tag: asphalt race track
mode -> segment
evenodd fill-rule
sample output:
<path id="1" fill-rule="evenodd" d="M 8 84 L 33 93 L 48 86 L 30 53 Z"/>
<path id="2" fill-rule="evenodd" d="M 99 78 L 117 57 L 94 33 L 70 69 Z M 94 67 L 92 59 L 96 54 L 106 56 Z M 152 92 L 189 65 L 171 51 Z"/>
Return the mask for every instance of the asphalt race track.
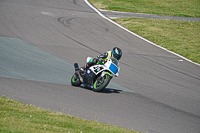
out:
<path id="1" fill-rule="evenodd" d="M 102 17 L 82 0 L 33 0 L 0 0 L 0 96 L 3 96 L 20 101 L 27 104 L 32 104 L 49 110 L 62 112 L 66 114 L 90 120 L 96 120 L 100 122 L 119 126 L 138 131 L 153 133 L 200 133 L 200 66 L 167 51 L 155 46 L 144 40 L 128 32 L 107 20 Z M 70 79 L 73 73 L 73 63 L 77 62 L 82 66 L 85 62 L 87 56 L 94 57 L 108 50 L 110 50 L 115 46 L 120 47 L 123 51 L 123 55 L 120 64 L 120 77 L 112 79 L 112 83 L 101 93 L 95 93 L 90 88 L 82 87 L 74 87 L 70 85 Z"/>

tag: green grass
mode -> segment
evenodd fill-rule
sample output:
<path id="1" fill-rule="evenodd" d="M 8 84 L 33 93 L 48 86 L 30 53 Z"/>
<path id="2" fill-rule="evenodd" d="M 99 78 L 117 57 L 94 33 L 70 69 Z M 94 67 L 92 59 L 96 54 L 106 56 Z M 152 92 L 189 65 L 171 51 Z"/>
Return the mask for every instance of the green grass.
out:
<path id="1" fill-rule="evenodd" d="M 131 12 L 138 13 L 156 14 L 159 15 L 175 16 L 194 17 L 200 17 L 200 1 L 198 0 L 89 0 L 93 5 L 100 9 L 112 10 L 117 11 Z"/>
<path id="2" fill-rule="evenodd" d="M 114 21 L 125 27 L 131 31 L 155 43 L 160 46 L 164 47 L 169 50 L 179 54 L 195 62 L 200 64 L 200 22 L 182 21 L 168 20 L 152 19 L 124 18 L 120 18 L 118 19 L 114 19 Z"/>
<path id="3" fill-rule="evenodd" d="M 120 18 L 118 19 L 112 19 L 116 22 L 133 32 L 167 49 L 185 57 L 195 62 L 200 64 L 200 22 L 185 21 L 165 20 L 150 19 L 136 18 Z M 129 12 L 144 13 L 162 15 L 178 16 L 195 17 L 200 17 L 200 0 L 189 0 L 191 1 L 185 0 L 89 0 L 93 5 L 100 9 L 112 10 Z"/>
<path id="4" fill-rule="evenodd" d="M 123 133 L 137 133 L 135 132 L 127 129 L 100 123 L 96 121 L 92 121 L 84 120 L 63 114 L 61 113 L 48 111 L 34 106 L 32 105 L 26 105 L 22 103 L 15 101 L 2 97 L 0 97 L 0 132 L 5 133 L 10 133 L 14 132 L 19 133 L 26 133 L 24 132 L 30 133 L 34 132 L 39 133 L 44 133 L 42 132 L 49 133 L 54 133 L 54 132 L 58 133 L 62 132 L 69 133 Z"/>

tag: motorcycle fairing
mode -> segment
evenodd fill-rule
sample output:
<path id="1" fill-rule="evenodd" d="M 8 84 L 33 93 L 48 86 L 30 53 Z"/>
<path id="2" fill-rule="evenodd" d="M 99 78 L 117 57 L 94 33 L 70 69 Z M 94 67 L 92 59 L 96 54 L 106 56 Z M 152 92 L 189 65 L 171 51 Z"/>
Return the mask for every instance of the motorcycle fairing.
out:
<path id="1" fill-rule="evenodd" d="M 89 85 L 91 85 L 92 87 L 93 83 L 93 80 L 96 75 L 91 69 L 87 69 L 85 75 L 83 77 L 83 83 Z"/>
<path id="2" fill-rule="evenodd" d="M 117 65 L 115 65 L 112 63 L 111 63 L 109 68 L 115 75 L 118 71 L 118 68 L 115 66 Z"/>
<path id="3" fill-rule="evenodd" d="M 119 70 L 117 66 L 114 64 L 110 62 L 106 64 L 105 63 L 106 67 L 108 67 L 111 71 L 112 73 L 116 75 L 117 74 Z"/>
<path id="4" fill-rule="evenodd" d="M 106 70 L 106 68 L 101 65 L 95 65 L 86 70 L 86 72 L 83 78 L 83 80 L 84 84 L 91 85 L 95 84 L 93 83 L 93 79 L 94 79 L 96 75 L 100 74 L 102 71 Z"/>
<path id="5" fill-rule="evenodd" d="M 103 65 L 95 65 L 90 68 L 93 72 L 94 73 L 97 75 L 102 72 L 102 71 L 106 69 L 107 68 L 103 67 Z"/>

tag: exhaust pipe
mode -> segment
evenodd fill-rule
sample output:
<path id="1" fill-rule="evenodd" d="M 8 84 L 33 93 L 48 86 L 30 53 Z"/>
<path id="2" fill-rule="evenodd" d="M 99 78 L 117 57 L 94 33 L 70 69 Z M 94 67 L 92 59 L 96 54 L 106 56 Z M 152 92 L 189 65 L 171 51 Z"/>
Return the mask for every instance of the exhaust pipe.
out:
<path id="1" fill-rule="evenodd" d="M 79 63 L 74 63 L 74 65 L 75 71 L 76 71 L 80 70 L 78 64 Z"/>
<path id="2" fill-rule="evenodd" d="M 78 63 L 74 63 L 75 72 L 76 72 L 81 82 L 83 82 L 83 78 L 81 76 L 79 72 L 80 69 L 79 68 Z"/>

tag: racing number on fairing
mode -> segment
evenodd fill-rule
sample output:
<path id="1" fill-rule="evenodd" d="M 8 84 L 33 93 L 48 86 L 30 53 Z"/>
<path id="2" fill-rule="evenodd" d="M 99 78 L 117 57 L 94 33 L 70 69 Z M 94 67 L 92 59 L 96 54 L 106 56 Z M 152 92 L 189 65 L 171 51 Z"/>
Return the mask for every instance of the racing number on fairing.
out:
<path id="1" fill-rule="evenodd" d="M 103 67 L 96 67 L 95 69 L 94 67 L 94 72 L 97 73 L 103 69 Z"/>

